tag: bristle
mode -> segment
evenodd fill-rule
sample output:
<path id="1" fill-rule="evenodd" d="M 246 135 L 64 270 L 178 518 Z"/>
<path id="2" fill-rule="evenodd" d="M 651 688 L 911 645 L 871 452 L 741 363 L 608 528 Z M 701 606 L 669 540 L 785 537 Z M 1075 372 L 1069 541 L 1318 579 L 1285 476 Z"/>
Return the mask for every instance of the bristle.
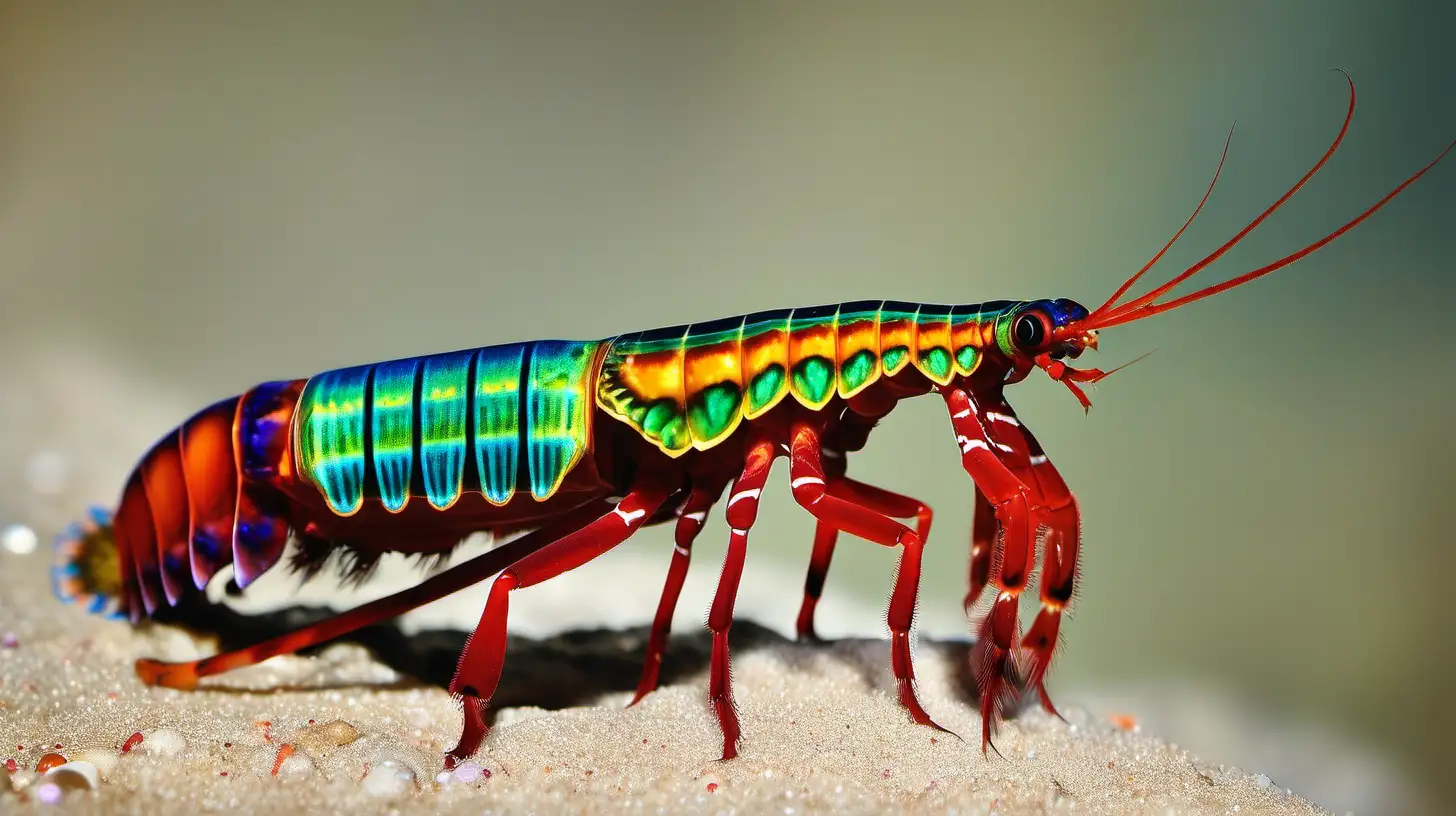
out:
<path id="1" fill-rule="evenodd" d="M 349 547 L 340 547 L 339 551 L 339 571 L 341 584 L 347 588 L 359 588 L 370 580 L 378 568 L 382 554 L 374 551 L 361 550 Z"/>
<path id="2" fill-rule="evenodd" d="M 296 539 L 294 549 L 290 557 L 288 567 L 290 572 L 300 574 L 302 582 L 311 580 L 323 571 L 334 551 L 333 543 L 311 535 L 299 535 Z"/>

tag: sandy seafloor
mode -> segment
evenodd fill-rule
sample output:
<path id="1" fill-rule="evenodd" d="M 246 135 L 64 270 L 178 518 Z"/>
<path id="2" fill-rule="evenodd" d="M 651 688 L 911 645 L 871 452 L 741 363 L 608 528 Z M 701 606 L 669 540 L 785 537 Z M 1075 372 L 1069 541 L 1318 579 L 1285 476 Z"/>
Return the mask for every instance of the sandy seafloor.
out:
<path id="1" fill-rule="evenodd" d="M 190 813 L 209 810 L 288 813 L 720 812 L 725 813 L 1187 813 L 1296 814 L 1325 812 L 1252 770 L 1225 767 L 1155 737 L 1065 705 L 1068 724 L 1033 709 L 1004 726 L 996 742 L 1002 757 L 983 758 L 979 748 L 979 716 L 958 689 L 954 672 L 965 647 L 921 642 L 915 655 L 923 701 L 942 724 L 966 737 L 964 742 L 909 723 L 894 697 L 884 641 L 857 639 L 817 646 L 770 641 L 736 648 L 733 669 L 745 739 L 739 759 L 718 763 L 719 734 L 705 703 L 706 673 L 696 669 L 627 710 L 628 692 L 607 692 L 582 705 L 555 711 L 529 707 L 505 708 L 473 767 L 442 777 L 441 756 L 456 738 L 460 715 L 445 690 L 402 677 L 355 644 L 334 644 L 313 657 L 283 657 L 208 681 L 203 691 L 191 693 L 144 687 L 131 672 L 135 656 L 185 657 L 206 653 L 212 645 L 170 626 L 138 630 L 58 604 L 49 593 L 43 551 L 30 556 L 0 555 L 0 628 L 10 635 L 0 653 L 0 763 L 12 758 L 20 770 L 0 785 L 0 812 Z M 102 778 L 98 792 L 66 792 L 57 804 L 31 769 L 49 750 L 96 765 Z M 121 747 L 137 732 L 142 741 L 123 754 Z M 294 753 L 278 763 L 285 743 Z"/>

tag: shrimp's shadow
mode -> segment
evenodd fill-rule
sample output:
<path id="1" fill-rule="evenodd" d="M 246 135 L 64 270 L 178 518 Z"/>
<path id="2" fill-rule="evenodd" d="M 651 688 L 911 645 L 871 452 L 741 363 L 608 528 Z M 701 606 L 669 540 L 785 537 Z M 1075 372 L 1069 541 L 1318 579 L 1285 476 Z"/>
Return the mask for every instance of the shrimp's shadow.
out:
<path id="1" fill-rule="evenodd" d="M 605 694 L 635 691 L 642 670 L 650 628 L 646 625 L 621 629 L 600 628 L 573 630 L 544 638 L 509 635 L 500 687 L 492 700 L 492 709 L 525 706 L 554 710 L 591 704 Z M 453 629 L 435 629 L 406 633 L 393 621 L 369 626 L 300 652 L 308 656 L 335 644 L 350 643 L 364 647 L 379 661 L 409 680 L 444 688 L 449 686 L 469 633 Z M 273 638 L 338 614 L 327 607 L 293 606 L 261 614 L 243 614 L 224 606 L 184 604 L 156 616 L 156 622 L 179 625 L 217 637 L 221 650 L 230 651 Z M 887 643 L 874 641 L 875 648 L 857 648 L 867 641 L 796 642 L 750 620 L 736 619 L 730 635 L 735 656 L 762 649 L 778 650 L 789 665 L 803 667 L 828 654 L 852 662 L 871 685 L 893 692 Z M 711 657 L 712 633 L 702 629 L 672 635 L 661 665 L 659 685 L 687 682 L 706 673 Z M 968 666 L 969 641 L 936 641 L 957 666 Z M 960 673 L 956 685 L 966 700 L 975 700 L 975 683 Z"/>

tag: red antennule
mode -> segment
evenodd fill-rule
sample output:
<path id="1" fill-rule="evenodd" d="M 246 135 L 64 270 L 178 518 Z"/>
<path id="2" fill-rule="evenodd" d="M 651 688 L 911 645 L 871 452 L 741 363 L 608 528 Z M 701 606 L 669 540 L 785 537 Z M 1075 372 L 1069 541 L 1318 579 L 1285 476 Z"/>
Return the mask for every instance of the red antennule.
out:
<path id="1" fill-rule="evenodd" d="M 1108 309 L 1138 281 L 1144 273 L 1151 269 L 1182 235 L 1193 222 L 1209 198 L 1219 178 L 1227 156 L 1236 123 L 1230 130 L 1216 171 L 1204 195 L 1193 212 L 1181 227 L 1145 265 L 1119 287 L 1108 300 L 1096 309 L 1092 314 L 1099 314 Z"/>
<path id="2" fill-rule="evenodd" d="M 1291 264 L 1321 248 L 1353 228 L 1378 210 L 1428 171 L 1456 146 L 1455 140 L 1434 159 L 1361 214 L 1323 238 L 1296 252 L 1269 264 L 1226 281 L 1162 303 L 1154 301 L 1218 259 L 1279 208 L 1319 171 L 1339 147 L 1348 131 L 1355 108 L 1355 87 L 1350 76 L 1341 69 L 1349 84 L 1350 98 L 1347 113 L 1340 131 L 1328 149 L 1313 167 L 1281 197 L 1237 234 L 1203 259 L 1161 286 L 1120 306 L 1114 304 L 1168 249 L 1198 213 L 1207 199 L 1208 192 L 1186 224 L 1152 260 L 1122 285 L 1113 296 L 1078 325 L 1080 331 L 1094 330 L 1123 324 L 1168 311 L 1254 280 Z"/>

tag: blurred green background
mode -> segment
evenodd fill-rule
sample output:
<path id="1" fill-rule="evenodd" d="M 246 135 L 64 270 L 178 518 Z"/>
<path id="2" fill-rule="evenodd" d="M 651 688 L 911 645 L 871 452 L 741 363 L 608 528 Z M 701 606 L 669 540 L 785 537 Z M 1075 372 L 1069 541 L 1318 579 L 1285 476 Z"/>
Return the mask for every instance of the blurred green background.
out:
<path id="1" fill-rule="evenodd" d="M 1355 215 L 1456 138 L 1454 7 L 1438 2 L 1104 2 L 1056 4 L 658 3 L 0 3 L 0 512 L 45 533 L 87 501 L 111 501 L 135 455 L 194 408 L 258 382 L 378 359 L 540 337 L 589 338 L 767 308 L 879 297 L 944 303 L 1066 295 L 1095 306 L 1166 240 L 1198 200 L 1232 121 L 1239 123 L 1225 176 L 1204 215 L 1159 269 L 1162 281 L 1219 244 L 1297 180 L 1337 131 L 1347 98 L 1337 65 L 1354 75 L 1361 101 L 1345 147 L 1298 197 L 1205 275 L 1225 278 L 1304 246 Z M 1299 730 L 1309 726 L 1448 797 L 1456 623 L 1451 612 L 1452 367 L 1445 359 L 1456 293 L 1456 167 L 1442 166 L 1356 232 L 1282 273 L 1169 316 L 1105 332 L 1098 365 L 1160 351 L 1099 387 L 1088 417 L 1061 388 L 1035 376 L 1012 396 L 1082 500 L 1086 541 L 1080 598 L 1052 684 L 1063 703 L 1150 683 Z M 938 512 L 923 583 L 924 633 L 959 635 L 971 493 L 939 403 L 904 404 L 851 466 L 862 477 L 927 500 Z M 776 473 L 750 560 L 799 581 L 813 528 Z M 893 553 L 845 542 L 827 592 L 879 606 L 889 588 Z M 1225 743 L 1162 735 L 1298 787 L 1300 760 L 1271 752 L 1260 734 L 1236 729 Z M 655 605 L 660 569 L 619 601 L 642 622 Z M 715 575 L 725 539 L 718 524 L 704 535 L 695 568 Z M 1335 808 L 1360 799 L 1359 779 L 1348 777 L 1319 802 Z M 64 495 L 31 496 L 60 460 L 67 463 Z M 797 596 L 775 609 L 739 613 L 789 628 Z M 632 542 L 666 565 L 666 530 Z"/>

